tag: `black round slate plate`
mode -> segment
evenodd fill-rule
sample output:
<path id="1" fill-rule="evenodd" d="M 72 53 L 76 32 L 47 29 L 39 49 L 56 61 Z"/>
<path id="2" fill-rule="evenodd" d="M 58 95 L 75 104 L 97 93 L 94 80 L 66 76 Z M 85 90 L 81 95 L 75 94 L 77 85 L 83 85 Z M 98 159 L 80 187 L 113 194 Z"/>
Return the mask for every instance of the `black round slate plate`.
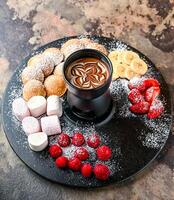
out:
<path id="1" fill-rule="evenodd" d="M 61 170 L 56 168 L 52 159 L 48 154 L 48 149 L 37 153 L 30 150 L 27 143 L 27 138 L 22 130 L 20 122 L 13 116 L 11 106 L 14 99 L 21 96 L 22 90 L 21 91 L 22 85 L 20 79 L 21 70 L 26 66 L 27 61 L 31 56 L 40 52 L 49 47 L 60 47 L 64 42 L 73 37 L 65 38 L 52 42 L 41 47 L 35 51 L 25 59 L 21 63 L 14 73 L 5 91 L 3 102 L 3 113 L 2 118 L 4 130 L 10 145 L 22 161 L 34 171 L 44 177 L 52 181 L 71 186 L 86 187 L 97 187 L 107 185 L 111 183 L 117 183 L 129 179 L 142 170 L 157 156 L 164 146 L 170 133 L 172 122 L 172 112 L 171 97 L 169 93 L 168 87 L 161 74 L 149 59 L 137 50 L 118 40 L 104 37 L 93 36 L 92 39 L 106 46 L 108 50 L 119 49 L 128 49 L 137 52 L 142 59 L 149 65 L 149 69 L 145 76 L 157 78 L 161 85 L 161 93 L 160 98 L 163 102 L 165 107 L 164 113 L 157 119 L 149 120 L 145 116 L 135 115 L 129 112 L 129 102 L 127 98 L 128 89 L 127 85 L 128 81 L 119 79 L 113 82 L 111 86 L 111 93 L 115 102 L 115 107 L 113 115 L 108 122 L 99 124 L 96 126 L 92 123 L 87 123 L 80 121 L 73 122 L 75 119 L 69 113 L 65 96 L 63 104 L 66 112 L 61 119 L 61 124 L 63 131 L 71 135 L 74 130 L 82 131 L 86 137 L 93 132 L 98 132 L 102 139 L 102 143 L 109 145 L 112 149 L 113 153 L 112 160 L 105 162 L 110 168 L 112 172 L 110 178 L 106 181 L 98 181 L 94 177 L 88 178 L 83 178 L 79 172 L 73 172 L 69 170 Z M 89 161 L 95 164 L 95 152 L 90 149 L 91 154 Z M 54 143 L 56 139 L 55 137 L 50 137 L 50 143 Z M 65 153 L 69 153 L 67 149 Z"/>

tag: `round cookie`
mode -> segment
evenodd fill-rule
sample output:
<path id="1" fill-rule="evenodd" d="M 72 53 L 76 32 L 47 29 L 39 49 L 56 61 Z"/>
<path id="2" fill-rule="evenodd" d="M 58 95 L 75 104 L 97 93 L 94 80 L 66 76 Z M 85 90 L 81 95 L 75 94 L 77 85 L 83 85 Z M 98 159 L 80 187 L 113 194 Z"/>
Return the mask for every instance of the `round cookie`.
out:
<path id="1" fill-rule="evenodd" d="M 94 43 L 89 43 L 86 47 L 86 48 L 98 50 L 99 51 L 106 55 L 108 55 L 108 52 L 104 46 L 100 44 L 93 42 Z"/>
<path id="2" fill-rule="evenodd" d="M 54 48 L 49 48 L 44 51 L 42 55 L 47 58 L 53 60 L 54 64 L 55 65 L 56 65 L 60 64 L 63 60 L 64 57 L 60 50 L 57 48 L 52 47 Z"/>
<path id="3" fill-rule="evenodd" d="M 63 44 L 61 48 L 61 52 L 64 54 L 65 58 L 66 58 L 71 54 L 76 51 L 84 48 L 84 46 L 80 41 L 79 39 L 71 39 L 69 40 Z"/>
<path id="4" fill-rule="evenodd" d="M 26 84 L 28 81 L 33 79 L 38 80 L 42 82 L 44 81 L 44 75 L 41 69 L 38 69 L 34 67 L 26 67 L 22 72 L 21 76 L 23 84 Z"/>
<path id="5" fill-rule="evenodd" d="M 46 90 L 47 96 L 54 95 L 61 96 L 66 92 L 67 88 L 64 80 L 63 77 L 59 76 L 61 77 L 55 75 L 51 75 L 45 79 L 44 85 Z"/>
<path id="6" fill-rule="evenodd" d="M 54 67 L 54 63 L 53 60 L 48 57 L 44 56 L 42 55 L 44 54 L 38 54 L 30 58 L 27 64 L 28 67 L 32 66 L 33 68 L 33 66 L 37 69 L 41 69 L 43 72 L 45 77 L 49 76 L 53 71 Z"/>
<path id="7" fill-rule="evenodd" d="M 59 76 L 63 76 L 63 68 L 64 62 L 61 63 L 55 67 L 53 74 Z"/>
<path id="8" fill-rule="evenodd" d="M 34 79 L 29 81 L 24 85 L 23 90 L 23 97 L 27 102 L 31 97 L 36 96 L 44 96 L 44 97 L 46 96 L 46 92 L 44 86 L 41 81 L 35 80 Z"/>

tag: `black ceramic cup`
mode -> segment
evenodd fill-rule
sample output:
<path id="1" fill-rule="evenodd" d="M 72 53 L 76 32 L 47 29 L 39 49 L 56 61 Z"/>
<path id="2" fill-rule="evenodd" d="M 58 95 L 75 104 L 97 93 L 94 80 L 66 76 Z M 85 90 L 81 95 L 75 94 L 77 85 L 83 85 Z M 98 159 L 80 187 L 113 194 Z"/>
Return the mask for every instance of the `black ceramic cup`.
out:
<path id="1" fill-rule="evenodd" d="M 67 99 L 69 105 L 71 110 L 74 114 L 80 118 L 88 120 L 94 120 L 102 117 L 105 115 L 107 115 L 112 106 L 112 99 L 110 95 L 109 87 L 112 79 L 112 72 L 113 70 L 111 61 L 109 60 L 107 56 L 100 52 L 96 50 L 90 49 L 85 49 L 74 52 L 70 55 L 66 60 L 64 64 L 63 71 L 65 80 L 68 86 Z M 103 84 L 96 88 L 91 89 L 87 89 L 79 88 L 73 85 L 68 79 L 66 73 L 67 68 L 69 67 L 71 63 L 82 58 L 97 58 L 104 62 L 108 68 L 109 75 L 108 78 Z"/>

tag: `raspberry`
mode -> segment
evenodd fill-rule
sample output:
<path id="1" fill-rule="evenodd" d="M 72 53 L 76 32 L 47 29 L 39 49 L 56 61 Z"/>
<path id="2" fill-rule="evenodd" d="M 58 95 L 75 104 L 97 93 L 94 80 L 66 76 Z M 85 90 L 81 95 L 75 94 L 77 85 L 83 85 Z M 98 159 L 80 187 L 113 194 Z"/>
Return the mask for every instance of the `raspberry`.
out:
<path id="1" fill-rule="evenodd" d="M 63 133 L 59 135 L 58 138 L 58 144 L 63 147 L 67 147 L 70 143 L 70 139 L 68 135 L 64 133 Z"/>
<path id="2" fill-rule="evenodd" d="M 61 147 L 60 147 L 57 145 L 52 145 L 51 147 L 50 145 L 49 152 L 51 157 L 56 158 L 62 155 L 62 151 Z"/>
<path id="3" fill-rule="evenodd" d="M 131 106 L 130 107 L 130 111 L 134 113 L 140 114 L 144 114 L 148 112 L 149 110 L 150 104 L 147 102 L 140 102 Z"/>
<path id="4" fill-rule="evenodd" d="M 102 180 L 107 180 L 109 178 L 110 172 L 109 168 L 105 165 L 103 164 L 96 164 L 93 171 L 94 171 L 94 174 L 97 179 Z"/>
<path id="5" fill-rule="evenodd" d="M 87 163 L 84 163 L 82 166 L 81 170 L 81 174 L 85 177 L 90 177 L 92 173 L 92 168 L 91 164 Z"/>
<path id="6" fill-rule="evenodd" d="M 110 148 L 108 146 L 102 145 L 104 146 L 100 146 L 96 151 L 98 159 L 104 161 L 108 160 L 110 158 L 112 153 Z"/>
<path id="7" fill-rule="evenodd" d="M 77 158 L 73 158 L 69 160 L 68 165 L 69 169 L 73 170 L 74 171 L 79 171 L 81 168 L 81 163 L 80 159 Z"/>
<path id="8" fill-rule="evenodd" d="M 144 101 L 144 97 L 143 96 L 140 92 L 140 91 L 136 89 L 133 89 L 129 92 L 128 97 L 128 98 L 132 104 L 134 104 Z"/>
<path id="9" fill-rule="evenodd" d="M 65 168 L 66 167 L 68 163 L 68 159 L 66 157 L 62 156 L 61 156 L 57 158 L 55 162 L 56 166 L 60 168 Z"/>
<path id="10" fill-rule="evenodd" d="M 79 132 L 78 132 L 74 134 L 72 140 L 72 144 L 76 146 L 80 146 L 85 142 L 83 134 Z"/>
<path id="11" fill-rule="evenodd" d="M 161 114 L 164 110 L 164 107 L 161 101 L 157 99 L 155 99 L 152 103 L 151 105 L 148 113 L 147 116 L 149 119 L 153 119 L 156 118 L 161 115 Z"/>
<path id="12" fill-rule="evenodd" d="M 97 134 L 93 134 L 87 139 L 87 143 L 89 147 L 96 148 L 99 146 L 100 142 L 100 138 Z"/>
<path id="13" fill-rule="evenodd" d="M 89 154 L 87 150 L 85 148 L 82 147 L 78 148 L 75 152 L 75 157 L 79 158 L 81 160 L 85 160 L 89 158 Z"/>
<path id="14" fill-rule="evenodd" d="M 151 103 L 160 93 L 160 89 L 161 88 L 157 87 L 151 86 L 153 87 L 148 88 L 145 93 L 145 97 L 146 101 Z"/>

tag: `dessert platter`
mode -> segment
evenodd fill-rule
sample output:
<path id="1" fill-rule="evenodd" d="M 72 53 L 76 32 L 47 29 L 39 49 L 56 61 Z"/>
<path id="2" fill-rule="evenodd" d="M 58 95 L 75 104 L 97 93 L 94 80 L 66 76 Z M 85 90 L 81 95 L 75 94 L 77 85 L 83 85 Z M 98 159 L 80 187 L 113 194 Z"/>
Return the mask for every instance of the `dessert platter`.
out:
<path id="1" fill-rule="evenodd" d="M 167 85 L 161 74 L 150 60 L 140 52 L 132 47 L 116 39 L 97 36 L 75 36 L 60 39 L 45 45 L 32 52 L 28 57 L 23 60 L 14 73 L 5 91 L 3 101 L 3 113 L 2 117 L 3 127 L 7 138 L 12 148 L 22 161 L 34 171 L 45 178 L 55 182 L 70 186 L 83 187 L 95 187 L 104 186 L 113 183 L 119 183 L 133 177 L 140 172 L 154 160 L 159 154 L 165 145 L 170 133 L 172 125 L 172 105 L 170 93 Z"/>

